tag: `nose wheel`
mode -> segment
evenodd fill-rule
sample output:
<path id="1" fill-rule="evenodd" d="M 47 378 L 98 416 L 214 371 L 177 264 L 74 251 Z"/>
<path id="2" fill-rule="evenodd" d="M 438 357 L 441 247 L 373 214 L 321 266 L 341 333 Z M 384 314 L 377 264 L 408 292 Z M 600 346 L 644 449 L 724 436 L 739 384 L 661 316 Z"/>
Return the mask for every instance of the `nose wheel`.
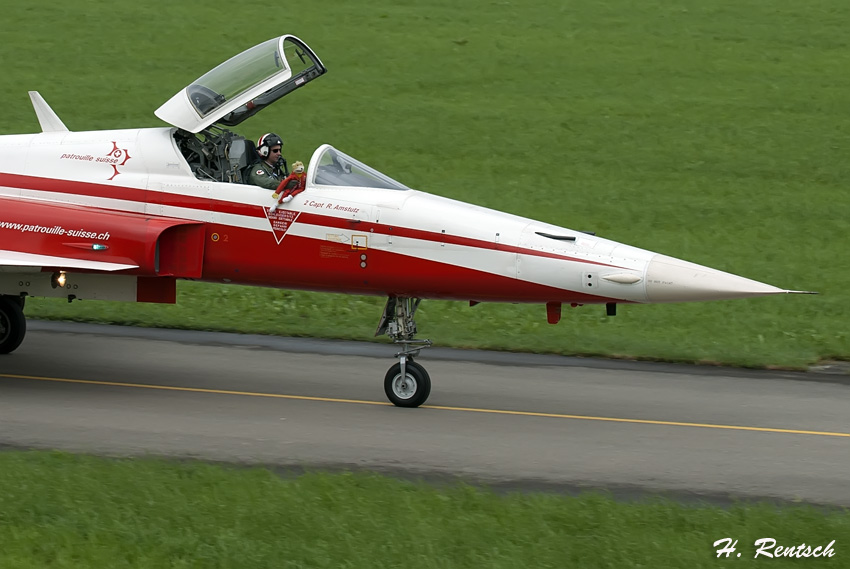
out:
<path id="1" fill-rule="evenodd" d="M 411 358 L 407 358 L 406 363 L 399 362 L 390 367 L 385 377 L 384 384 L 385 394 L 394 405 L 401 407 L 417 407 L 424 403 L 430 394 L 431 386 L 430 376 L 425 369 Z"/>
<path id="2" fill-rule="evenodd" d="M 402 345 L 402 350 L 395 355 L 400 360 L 388 370 L 384 380 L 384 391 L 390 402 L 399 407 L 417 407 L 425 403 L 430 394 L 431 386 L 430 376 L 422 366 L 413 360 L 413 356 L 418 356 L 421 350 L 431 346 L 431 340 L 418 340 L 414 338 L 417 331 L 414 316 L 421 299 L 402 297 L 389 297 L 375 336 L 386 334 L 398 345 Z"/>

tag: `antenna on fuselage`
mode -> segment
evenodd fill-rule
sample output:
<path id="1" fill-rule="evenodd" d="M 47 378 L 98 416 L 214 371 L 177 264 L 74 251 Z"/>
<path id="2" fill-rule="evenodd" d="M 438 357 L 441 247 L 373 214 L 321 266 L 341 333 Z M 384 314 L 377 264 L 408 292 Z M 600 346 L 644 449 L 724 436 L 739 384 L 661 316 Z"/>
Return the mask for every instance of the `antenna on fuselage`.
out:
<path id="1" fill-rule="evenodd" d="M 41 95 L 36 91 L 29 91 L 29 95 L 43 132 L 68 132 L 69 130 L 58 116 L 47 103 Z"/>

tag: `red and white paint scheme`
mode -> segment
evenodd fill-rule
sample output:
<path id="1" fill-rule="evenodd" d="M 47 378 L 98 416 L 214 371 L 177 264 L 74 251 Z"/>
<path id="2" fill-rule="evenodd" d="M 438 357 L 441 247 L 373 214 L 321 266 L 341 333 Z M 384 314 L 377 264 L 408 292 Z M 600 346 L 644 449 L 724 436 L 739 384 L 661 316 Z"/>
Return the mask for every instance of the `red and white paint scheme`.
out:
<path id="1" fill-rule="evenodd" d="M 545 304 L 549 322 L 558 322 L 562 305 L 606 304 L 611 315 L 617 304 L 716 300 L 793 292 L 585 233 L 416 191 L 326 144 L 316 149 L 308 165 L 306 190 L 274 211 L 272 191 L 243 183 L 256 155 L 253 143 L 223 127 L 236 125 L 271 103 L 324 74 L 326 69 L 311 49 L 295 36 L 285 35 L 250 48 L 207 73 L 155 111 L 173 127 L 71 133 L 37 92 L 30 93 L 43 133 L 0 136 L 0 353 L 12 352 L 25 335 L 24 298 L 38 296 L 174 303 L 176 279 L 387 296 L 389 300 L 378 329 L 403 347 L 385 378 L 385 392 L 395 405 L 416 407 L 425 401 L 430 391 L 430 377 L 412 358 L 431 341 L 415 339 L 414 313 L 421 299 Z"/>

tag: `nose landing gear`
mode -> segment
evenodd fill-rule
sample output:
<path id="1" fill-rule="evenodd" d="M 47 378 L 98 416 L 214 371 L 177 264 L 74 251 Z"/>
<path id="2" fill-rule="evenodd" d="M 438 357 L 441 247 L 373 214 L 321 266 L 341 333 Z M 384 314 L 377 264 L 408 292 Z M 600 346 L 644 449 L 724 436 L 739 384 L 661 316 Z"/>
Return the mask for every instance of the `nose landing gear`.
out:
<path id="1" fill-rule="evenodd" d="M 417 331 L 414 316 L 421 300 L 407 297 L 391 297 L 388 300 L 375 336 L 386 334 L 398 345 L 402 345 L 402 350 L 394 355 L 400 360 L 390 368 L 385 376 L 384 385 L 385 394 L 394 405 L 402 407 L 417 407 L 423 404 L 430 394 L 431 386 L 430 376 L 424 368 L 413 360 L 413 356 L 418 356 L 421 350 L 432 345 L 431 339 L 418 340 L 414 338 Z"/>

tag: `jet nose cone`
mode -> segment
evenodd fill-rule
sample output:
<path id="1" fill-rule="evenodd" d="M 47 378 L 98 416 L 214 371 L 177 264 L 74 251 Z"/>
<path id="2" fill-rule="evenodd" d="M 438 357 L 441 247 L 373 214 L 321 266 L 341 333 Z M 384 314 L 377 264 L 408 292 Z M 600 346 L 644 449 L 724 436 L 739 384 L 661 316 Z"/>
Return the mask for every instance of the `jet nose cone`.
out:
<path id="1" fill-rule="evenodd" d="M 770 285 L 664 255 L 655 255 L 648 264 L 646 278 L 646 293 L 648 302 L 674 302 L 703 301 L 752 297 L 790 292 Z"/>

